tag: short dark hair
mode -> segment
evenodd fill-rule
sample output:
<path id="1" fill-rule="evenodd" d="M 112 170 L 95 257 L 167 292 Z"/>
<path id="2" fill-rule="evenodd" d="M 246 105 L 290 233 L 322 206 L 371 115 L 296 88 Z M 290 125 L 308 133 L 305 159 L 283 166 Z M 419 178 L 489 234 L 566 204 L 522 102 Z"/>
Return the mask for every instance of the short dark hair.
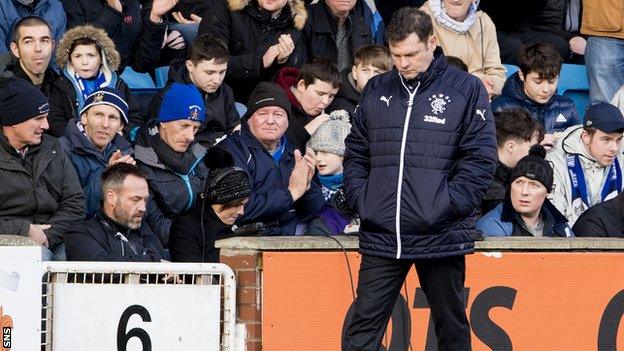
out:
<path id="1" fill-rule="evenodd" d="M 13 27 L 12 34 L 12 42 L 17 44 L 19 40 L 19 30 L 23 27 L 46 26 L 52 36 L 52 31 L 50 25 L 42 18 L 38 16 L 27 16 L 22 18 L 15 23 Z"/>
<path id="2" fill-rule="evenodd" d="M 539 142 L 543 140 L 545 131 L 541 123 L 532 118 L 529 112 L 521 108 L 515 108 L 511 109 L 506 109 L 494 113 L 494 117 L 496 128 L 497 145 L 500 149 L 508 140 L 530 141 L 537 132 Z"/>
<path id="3" fill-rule="evenodd" d="M 102 194 L 105 194 L 107 190 L 112 189 L 114 190 L 119 188 L 123 183 L 128 176 L 132 175 L 142 179 L 146 179 L 145 173 L 138 167 L 134 165 L 121 162 L 123 163 L 117 163 L 112 166 L 108 168 L 102 173 L 101 178 L 101 188 Z"/>
<path id="4" fill-rule="evenodd" d="M 370 65 L 380 70 L 385 72 L 390 71 L 393 67 L 393 62 L 389 50 L 385 46 L 373 44 L 371 45 L 365 45 L 358 48 L 355 53 L 354 61 L 353 65 L 356 66 L 361 63 L 364 66 Z"/>
<path id="5" fill-rule="evenodd" d="M 337 88 L 339 88 L 341 84 L 341 76 L 339 71 L 334 62 L 327 58 L 322 56 L 317 56 L 309 62 L 303 65 L 298 74 L 297 81 L 303 80 L 305 87 L 315 83 L 317 79 L 323 82 L 328 83 Z"/>
<path id="6" fill-rule="evenodd" d="M 447 54 L 446 59 L 449 65 L 457 67 L 457 68 L 466 72 L 468 72 L 468 67 L 464 61 L 457 57 L 453 56 L 448 56 Z"/>
<path id="7" fill-rule="evenodd" d="M 430 36 L 434 34 L 433 26 L 431 18 L 428 14 L 415 7 L 403 7 L 395 12 L 390 21 L 386 29 L 385 34 L 387 42 L 391 44 L 405 40 L 411 33 L 415 33 L 421 42 L 426 42 Z"/>
<path id="8" fill-rule="evenodd" d="M 540 79 L 553 79 L 559 76 L 563 61 L 561 55 L 550 44 L 540 43 L 536 43 L 531 45 L 523 47 L 520 51 L 518 55 L 519 68 L 523 75 L 525 76 L 532 72 L 537 73 Z"/>
<path id="9" fill-rule="evenodd" d="M 210 34 L 206 33 L 198 36 L 194 39 L 189 49 L 188 58 L 193 64 L 196 64 L 203 60 L 209 60 L 214 59 L 217 64 L 227 63 L 229 54 L 226 44 L 220 39 Z"/>

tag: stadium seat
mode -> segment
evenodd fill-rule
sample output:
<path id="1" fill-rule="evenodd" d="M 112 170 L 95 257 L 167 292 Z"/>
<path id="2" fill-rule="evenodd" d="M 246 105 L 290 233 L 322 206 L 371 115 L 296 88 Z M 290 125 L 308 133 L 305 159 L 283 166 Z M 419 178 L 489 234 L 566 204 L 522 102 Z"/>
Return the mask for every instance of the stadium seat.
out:
<path id="1" fill-rule="evenodd" d="M 155 73 L 156 87 L 160 89 L 164 87 L 168 79 L 169 66 L 162 66 L 164 67 L 160 67 L 156 68 Z"/>
<path id="2" fill-rule="evenodd" d="M 585 110 L 589 103 L 589 85 L 586 73 L 586 68 L 584 65 L 568 64 L 563 64 L 558 83 L 558 93 L 571 99 L 575 102 L 578 114 L 581 118 L 584 116 Z"/>
<path id="3" fill-rule="evenodd" d="M 506 69 L 507 73 L 507 77 L 509 77 L 519 70 L 519 67 L 511 64 L 503 64 L 503 65 Z"/>
<path id="4" fill-rule="evenodd" d="M 121 75 L 121 77 L 129 87 L 133 93 L 147 93 L 154 92 L 158 91 L 150 75 L 146 73 L 138 73 L 131 68 L 127 66 Z"/>
<path id="5" fill-rule="evenodd" d="M 235 106 L 240 118 L 241 118 L 245 115 L 247 111 L 247 107 L 243 104 L 239 102 L 235 102 Z"/>

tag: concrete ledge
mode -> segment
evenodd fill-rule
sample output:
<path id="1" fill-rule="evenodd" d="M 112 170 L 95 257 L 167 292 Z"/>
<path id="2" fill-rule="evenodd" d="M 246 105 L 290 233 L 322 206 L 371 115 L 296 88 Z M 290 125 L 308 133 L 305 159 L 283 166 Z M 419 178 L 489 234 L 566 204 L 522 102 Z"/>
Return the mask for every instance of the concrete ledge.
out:
<path id="1" fill-rule="evenodd" d="M 624 251 L 624 239 L 612 238 L 544 238 L 522 237 L 506 237 L 502 238 L 487 238 L 483 241 L 476 242 L 476 251 Z M 222 249 L 270 251 L 303 250 L 341 250 L 340 245 L 331 238 L 319 236 L 282 236 L 274 237 L 237 237 L 217 241 L 215 245 Z M 347 250 L 358 250 L 358 236 L 333 236 Z"/>
<path id="2" fill-rule="evenodd" d="M 0 246 L 38 246 L 35 241 L 30 238 L 25 236 L 7 235 L 0 235 Z"/>

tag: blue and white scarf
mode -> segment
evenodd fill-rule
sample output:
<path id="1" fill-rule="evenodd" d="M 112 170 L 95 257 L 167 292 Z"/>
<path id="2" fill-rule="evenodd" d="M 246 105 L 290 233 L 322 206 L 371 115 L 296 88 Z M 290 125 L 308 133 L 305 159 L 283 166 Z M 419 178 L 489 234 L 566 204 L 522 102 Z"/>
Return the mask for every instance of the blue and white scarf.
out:
<path id="1" fill-rule="evenodd" d="M 573 213 L 578 216 L 587 209 L 592 206 L 585 179 L 579 155 L 572 155 L 568 154 L 566 157 L 567 165 L 572 187 L 571 192 Z M 622 186 L 622 175 L 618 159 L 616 158 L 614 162 L 608 170 L 608 174 L 601 192 L 601 202 L 611 199 L 621 192 Z"/>

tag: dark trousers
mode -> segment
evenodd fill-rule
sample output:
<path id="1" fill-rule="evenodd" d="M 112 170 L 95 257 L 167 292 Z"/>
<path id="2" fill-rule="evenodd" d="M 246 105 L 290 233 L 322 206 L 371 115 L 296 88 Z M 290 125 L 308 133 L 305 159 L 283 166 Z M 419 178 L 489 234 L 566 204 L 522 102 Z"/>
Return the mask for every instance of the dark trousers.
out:
<path id="1" fill-rule="evenodd" d="M 464 296 L 465 266 L 465 256 L 458 256 L 435 259 L 411 260 L 401 260 L 363 255 L 360 268 L 356 299 L 353 311 L 352 318 L 348 321 L 342 344 L 342 351 L 378 351 L 395 303 L 410 267 L 415 266 L 421 287 L 428 301 L 437 337 L 439 351 L 451 350 L 456 351 L 471 350 L 469 321 L 466 316 Z"/>

